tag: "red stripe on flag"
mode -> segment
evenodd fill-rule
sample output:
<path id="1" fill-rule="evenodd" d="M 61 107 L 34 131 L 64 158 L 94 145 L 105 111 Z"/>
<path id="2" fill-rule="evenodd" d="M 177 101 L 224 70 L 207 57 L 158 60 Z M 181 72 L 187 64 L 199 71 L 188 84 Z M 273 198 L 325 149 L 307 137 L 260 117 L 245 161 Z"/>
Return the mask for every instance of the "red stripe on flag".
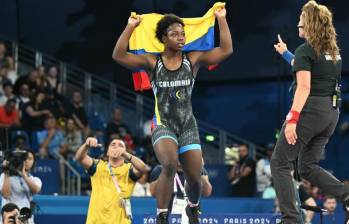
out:
<path id="1" fill-rule="evenodd" d="M 218 68 L 218 64 L 214 64 L 216 65 L 210 65 L 206 68 L 210 71 L 211 71 L 217 68 Z"/>
<path id="2" fill-rule="evenodd" d="M 139 72 L 133 72 L 132 77 L 133 75 L 133 79 L 134 87 L 135 91 L 141 91 L 151 89 L 151 85 L 150 82 L 148 75 L 145 71 L 141 71 Z"/>

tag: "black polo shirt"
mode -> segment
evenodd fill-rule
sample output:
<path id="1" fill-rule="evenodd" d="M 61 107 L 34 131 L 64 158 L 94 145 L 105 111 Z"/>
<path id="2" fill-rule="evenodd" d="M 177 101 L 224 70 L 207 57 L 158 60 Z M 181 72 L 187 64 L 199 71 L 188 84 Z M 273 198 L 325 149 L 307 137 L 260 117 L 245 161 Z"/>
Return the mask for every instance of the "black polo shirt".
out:
<path id="1" fill-rule="evenodd" d="M 305 43 L 296 48 L 293 68 L 295 83 L 296 83 L 293 90 L 295 91 L 297 83 L 296 82 L 296 71 L 311 71 L 311 85 L 310 96 L 332 96 L 335 90 L 336 85 L 337 81 L 340 82 L 341 73 L 342 65 L 342 61 L 340 55 L 337 55 L 337 60 L 334 64 L 334 62 L 329 54 L 322 54 L 317 56 L 315 51 L 309 43 Z"/>

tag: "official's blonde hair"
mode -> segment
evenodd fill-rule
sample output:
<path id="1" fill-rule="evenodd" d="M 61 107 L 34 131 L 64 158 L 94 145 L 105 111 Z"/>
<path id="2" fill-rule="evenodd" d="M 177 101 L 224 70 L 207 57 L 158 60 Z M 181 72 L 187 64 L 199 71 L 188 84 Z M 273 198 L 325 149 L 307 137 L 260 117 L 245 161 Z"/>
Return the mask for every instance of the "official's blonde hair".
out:
<path id="1" fill-rule="evenodd" d="M 328 53 L 332 57 L 333 61 L 337 61 L 337 56 L 339 53 L 339 49 L 337 45 L 337 34 L 335 28 L 333 24 L 333 16 L 330 10 L 325 6 L 319 4 L 312 0 L 303 6 L 302 11 L 301 17 L 303 21 L 304 31 L 305 37 L 308 42 L 314 49 L 318 57 L 322 53 Z"/>

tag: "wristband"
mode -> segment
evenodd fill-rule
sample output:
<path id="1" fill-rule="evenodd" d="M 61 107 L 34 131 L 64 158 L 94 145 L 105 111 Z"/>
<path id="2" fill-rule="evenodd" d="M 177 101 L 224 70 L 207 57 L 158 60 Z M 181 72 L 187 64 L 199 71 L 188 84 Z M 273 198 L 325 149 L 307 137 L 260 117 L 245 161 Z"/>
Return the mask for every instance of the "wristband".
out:
<path id="1" fill-rule="evenodd" d="M 300 113 L 294 110 L 292 110 L 287 114 L 286 118 L 286 122 L 287 124 L 294 123 L 292 124 L 297 124 L 298 120 L 299 122 Z"/>
<path id="2" fill-rule="evenodd" d="M 283 58 L 291 65 L 291 63 L 294 58 L 294 55 L 289 51 L 287 50 L 283 52 L 282 57 Z"/>

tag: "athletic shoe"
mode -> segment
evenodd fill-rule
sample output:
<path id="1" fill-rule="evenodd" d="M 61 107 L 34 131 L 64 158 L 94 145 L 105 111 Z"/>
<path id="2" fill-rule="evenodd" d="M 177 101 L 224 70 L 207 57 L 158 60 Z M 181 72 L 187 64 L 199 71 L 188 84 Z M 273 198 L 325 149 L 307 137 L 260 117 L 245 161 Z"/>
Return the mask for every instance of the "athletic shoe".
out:
<path id="1" fill-rule="evenodd" d="M 192 207 L 191 208 L 188 204 L 186 208 L 186 213 L 188 217 L 189 220 L 189 224 L 199 224 L 199 215 L 201 214 L 200 209 L 200 207 L 198 206 Z"/>
<path id="2" fill-rule="evenodd" d="M 156 220 L 156 224 L 168 224 L 168 212 L 162 212 L 158 214 Z"/>

